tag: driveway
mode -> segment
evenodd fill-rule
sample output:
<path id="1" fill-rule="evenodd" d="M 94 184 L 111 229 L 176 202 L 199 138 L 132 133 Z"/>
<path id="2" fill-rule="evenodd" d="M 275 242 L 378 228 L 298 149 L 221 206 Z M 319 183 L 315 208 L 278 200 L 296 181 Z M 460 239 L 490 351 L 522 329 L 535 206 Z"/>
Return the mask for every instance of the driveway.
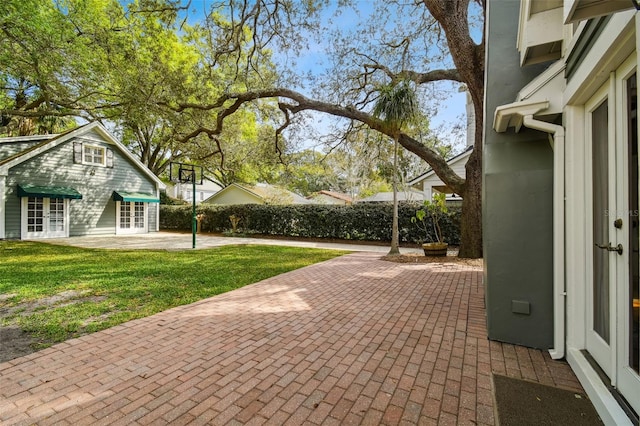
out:
<path id="1" fill-rule="evenodd" d="M 452 263 L 426 264 L 391 263 L 380 259 L 380 253 L 358 252 L 294 271 L 211 298 L 75 339 L 0 365 L 0 423 L 5 424 L 195 424 L 317 424 L 495 424 L 492 372 L 580 392 L 581 387 L 565 362 L 552 361 L 546 352 L 493 342 L 487 340 L 481 268 Z"/>

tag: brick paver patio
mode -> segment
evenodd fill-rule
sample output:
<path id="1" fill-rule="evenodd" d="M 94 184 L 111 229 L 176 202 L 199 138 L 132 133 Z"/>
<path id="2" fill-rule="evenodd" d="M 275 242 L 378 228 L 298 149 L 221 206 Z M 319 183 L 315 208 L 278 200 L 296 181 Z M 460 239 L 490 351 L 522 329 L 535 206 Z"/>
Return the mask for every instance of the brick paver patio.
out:
<path id="1" fill-rule="evenodd" d="M 492 384 L 492 372 L 580 391 L 580 386 L 566 363 L 552 361 L 545 352 L 487 341 L 481 269 L 454 264 L 404 264 L 381 261 L 376 253 L 356 253 L 294 271 L 218 296 L 66 342 L 19 359 L 0 364 L 0 423 L 5 424 L 220 424 L 318 424 L 495 424 Z"/>

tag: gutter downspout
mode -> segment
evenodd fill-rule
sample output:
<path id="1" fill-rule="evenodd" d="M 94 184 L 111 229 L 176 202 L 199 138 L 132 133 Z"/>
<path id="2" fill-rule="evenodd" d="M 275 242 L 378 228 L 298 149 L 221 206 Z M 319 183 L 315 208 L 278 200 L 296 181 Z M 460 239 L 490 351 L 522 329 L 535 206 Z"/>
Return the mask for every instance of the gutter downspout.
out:
<path id="1" fill-rule="evenodd" d="M 553 246 L 554 250 L 553 281 L 554 327 L 554 347 L 548 350 L 552 359 L 563 359 L 565 355 L 566 301 L 565 270 L 565 169 L 564 162 L 565 158 L 565 132 L 562 126 L 534 119 L 532 114 L 523 117 L 523 126 L 548 133 L 553 137 L 554 165 L 553 200 L 554 205 L 553 214 Z"/>

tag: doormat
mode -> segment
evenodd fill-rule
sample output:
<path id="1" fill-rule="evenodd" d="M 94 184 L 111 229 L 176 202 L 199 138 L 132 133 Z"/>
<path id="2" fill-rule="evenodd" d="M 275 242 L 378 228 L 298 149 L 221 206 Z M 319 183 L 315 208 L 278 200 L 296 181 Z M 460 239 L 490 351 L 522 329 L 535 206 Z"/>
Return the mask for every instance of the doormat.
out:
<path id="1" fill-rule="evenodd" d="M 603 424 L 591 402 L 585 394 L 562 389 L 527 381 L 494 374 L 495 396 L 499 422 L 500 426 L 519 425 L 599 425 Z"/>

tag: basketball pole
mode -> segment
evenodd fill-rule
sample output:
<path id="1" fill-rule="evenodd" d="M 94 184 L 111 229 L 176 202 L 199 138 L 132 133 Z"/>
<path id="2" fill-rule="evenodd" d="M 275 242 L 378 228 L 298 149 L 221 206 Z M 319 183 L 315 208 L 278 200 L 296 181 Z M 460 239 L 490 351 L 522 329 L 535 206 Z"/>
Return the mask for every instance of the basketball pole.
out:
<path id="1" fill-rule="evenodd" d="M 193 196 L 192 205 L 192 248 L 195 249 L 196 247 L 197 219 L 196 210 L 196 178 L 195 173 L 196 175 L 195 168 L 192 177 L 192 192 Z"/>
<path id="2" fill-rule="evenodd" d="M 192 164 L 173 162 L 169 163 L 169 178 L 171 182 L 177 182 L 184 184 L 191 182 L 192 184 L 192 195 L 193 193 L 192 202 L 192 249 L 196 248 L 197 219 L 196 208 L 196 185 L 197 171 L 196 167 L 200 167 L 201 180 L 200 184 L 202 184 L 203 176 L 202 177 L 203 170 L 201 166 L 196 166 Z M 174 180 L 174 173 L 176 170 L 177 166 L 177 175 Z"/>

